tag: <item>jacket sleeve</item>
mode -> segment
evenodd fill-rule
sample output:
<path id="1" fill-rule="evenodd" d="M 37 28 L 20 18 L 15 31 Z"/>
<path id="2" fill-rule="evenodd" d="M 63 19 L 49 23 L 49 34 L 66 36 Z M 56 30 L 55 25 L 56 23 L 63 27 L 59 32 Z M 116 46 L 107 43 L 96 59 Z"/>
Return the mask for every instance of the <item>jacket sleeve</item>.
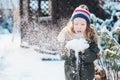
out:
<path id="1" fill-rule="evenodd" d="M 59 42 L 64 43 L 65 42 L 66 34 L 66 29 L 64 27 L 59 34 L 58 33 L 57 39 Z"/>
<path id="2" fill-rule="evenodd" d="M 61 59 L 66 60 L 68 60 L 69 56 L 68 58 L 68 54 L 67 51 L 68 53 L 67 49 L 62 50 L 62 54 L 61 52 L 60 55 Z"/>
<path id="3" fill-rule="evenodd" d="M 69 50 L 63 46 L 65 46 L 64 43 L 61 47 L 61 49 L 60 58 L 64 60 L 75 60 L 75 51 L 71 49 Z"/>
<path id="4" fill-rule="evenodd" d="M 84 59 L 85 63 L 93 63 L 94 60 L 97 59 L 97 54 L 99 53 L 100 49 L 98 48 L 98 44 L 97 44 L 93 42 L 92 42 L 88 45 L 90 45 L 90 47 L 86 49 L 85 48 L 84 56 L 85 54 Z"/>
<path id="5" fill-rule="evenodd" d="M 65 53 L 60 57 L 63 59 L 67 61 L 71 60 L 72 61 L 76 60 L 75 55 L 75 51 L 71 49 L 70 49 L 69 54 L 67 50 L 66 52 L 67 53 Z"/>

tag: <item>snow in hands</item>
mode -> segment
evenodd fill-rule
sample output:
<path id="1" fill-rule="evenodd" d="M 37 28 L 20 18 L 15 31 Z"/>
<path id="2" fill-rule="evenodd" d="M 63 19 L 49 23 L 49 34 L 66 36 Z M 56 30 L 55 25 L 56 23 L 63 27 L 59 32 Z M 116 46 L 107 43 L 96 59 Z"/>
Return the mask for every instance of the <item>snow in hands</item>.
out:
<path id="1" fill-rule="evenodd" d="M 87 41 L 83 38 L 78 38 L 80 39 L 75 39 L 68 41 L 65 47 L 69 50 L 72 49 L 76 51 L 74 52 L 79 52 L 89 47 L 89 45 Z"/>
<path id="2" fill-rule="evenodd" d="M 85 49 L 89 47 L 89 45 L 87 41 L 83 38 L 78 38 L 80 39 L 75 39 L 68 41 L 65 47 L 67 48 L 69 56 L 70 56 L 70 51 L 71 49 L 75 51 L 76 63 L 77 66 L 76 66 L 78 69 L 79 59 L 79 53 L 78 55 L 79 52 L 84 50 Z"/>

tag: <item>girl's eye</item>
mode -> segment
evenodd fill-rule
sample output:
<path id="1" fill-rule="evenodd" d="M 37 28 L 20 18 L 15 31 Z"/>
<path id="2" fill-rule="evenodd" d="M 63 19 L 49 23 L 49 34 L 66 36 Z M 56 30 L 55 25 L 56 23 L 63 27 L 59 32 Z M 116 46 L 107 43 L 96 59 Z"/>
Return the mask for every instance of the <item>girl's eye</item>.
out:
<path id="1" fill-rule="evenodd" d="M 80 25 L 84 25 L 86 24 L 82 24 Z"/>
<path id="2" fill-rule="evenodd" d="M 78 23 L 73 24 L 76 25 L 78 25 Z"/>
<path id="3" fill-rule="evenodd" d="M 73 25 L 77 25 L 75 26 L 79 25 L 84 26 L 85 24 L 76 23 Z"/>

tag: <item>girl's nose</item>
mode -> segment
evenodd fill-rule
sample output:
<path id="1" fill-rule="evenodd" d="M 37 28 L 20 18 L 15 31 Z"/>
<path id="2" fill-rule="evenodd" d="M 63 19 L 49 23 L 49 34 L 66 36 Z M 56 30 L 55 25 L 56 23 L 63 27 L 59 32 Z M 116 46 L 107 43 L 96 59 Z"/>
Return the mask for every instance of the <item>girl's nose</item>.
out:
<path id="1" fill-rule="evenodd" d="M 78 29 L 81 29 L 81 26 L 79 24 Z"/>

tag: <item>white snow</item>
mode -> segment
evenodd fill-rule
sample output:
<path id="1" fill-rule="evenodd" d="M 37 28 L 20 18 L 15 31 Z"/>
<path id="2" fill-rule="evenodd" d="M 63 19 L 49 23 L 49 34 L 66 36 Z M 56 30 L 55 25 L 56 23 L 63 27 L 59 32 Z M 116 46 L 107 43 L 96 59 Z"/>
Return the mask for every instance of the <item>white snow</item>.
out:
<path id="1" fill-rule="evenodd" d="M 68 41 L 65 47 L 69 50 L 72 49 L 76 51 L 74 52 L 78 52 L 83 50 L 89 47 L 89 45 L 85 39 L 81 38 L 79 39 L 74 39 L 70 41 Z"/>
<path id="2" fill-rule="evenodd" d="M 0 35 L 0 80 L 64 80 L 64 61 L 41 61 L 41 58 L 44 57 L 43 55 L 39 54 L 32 49 L 27 49 L 21 48 L 19 44 L 12 42 L 12 35 L 10 34 L 8 35 Z"/>
<path id="3" fill-rule="evenodd" d="M 59 60 L 59 55 L 56 56 L 52 55 L 43 55 L 38 53 L 34 51 L 34 48 L 37 48 L 33 46 L 27 49 L 21 48 L 20 45 L 20 37 L 17 37 L 20 35 L 13 34 L 9 34 L 8 30 L 4 29 L 1 26 L 0 28 L 0 33 L 3 35 L 0 35 L 0 80 L 65 80 L 64 71 L 64 61 L 41 61 L 42 58 L 58 58 Z M 107 31 L 106 27 L 108 26 L 112 28 L 110 29 L 113 30 L 109 32 L 112 32 L 117 31 L 120 27 L 120 14 L 119 9 L 120 11 L 120 6 L 119 2 L 117 3 L 115 3 L 110 0 L 106 0 L 105 3 L 106 3 L 103 7 L 106 11 L 107 12 L 111 14 L 111 18 L 109 19 L 103 20 L 98 18 L 94 15 L 95 14 L 91 15 L 93 19 L 94 24 L 97 29 L 99 28 L 101 33 L 108 32 L 108 34 L 112 37 L 112 35 Z M 0 0 L 0 9 L 9 9 L 18 8 L 18 6 L 19 0 L 13 0 L 14 4 L 13 2 L 13 6 L 11 2 L 10 1 L 12 0 Z M 67 44 L 66 46 L 68 49 L 72 49 L 75 50 L 76 53 L 80 51 L 84 47 L 82 42 L 81 42 L 74 40 L 73 39 L 72 43 Z M 118 19 L 114 24 L 114 25 L 111 26 L 111 21 L 113 21 L 113 15 L 116 15 Z M 119 70 L 118 75 L 120 78 L 120 72 Z M 76 47 L 80 45 L 83 47 Z M 27 46 L 31 46 L 29 45 L 25 43 Z M 7 14 L 8 14 L 8 12 L 4 13 Z M 35 8 L 36 4 L 35 6 L 32 8 Z M 111 70 L 111 74 L 113 74 L 112 72 Z M 108 78 L 108 74 L 106 74 L 107 76 Z M 105 50 L 108 51 L 110 50 Z M 110 52 L 112 53 L 111 50 Z M 106 68 L 105 70 L 107 71 Z M 53 53 L 52 51 L 51 53 Z"/>
<path id="4" fill-rule="evenodd" d="M 8 9 L 19 8 L 19 0 L 0 0 L 0 9 Z"/>

